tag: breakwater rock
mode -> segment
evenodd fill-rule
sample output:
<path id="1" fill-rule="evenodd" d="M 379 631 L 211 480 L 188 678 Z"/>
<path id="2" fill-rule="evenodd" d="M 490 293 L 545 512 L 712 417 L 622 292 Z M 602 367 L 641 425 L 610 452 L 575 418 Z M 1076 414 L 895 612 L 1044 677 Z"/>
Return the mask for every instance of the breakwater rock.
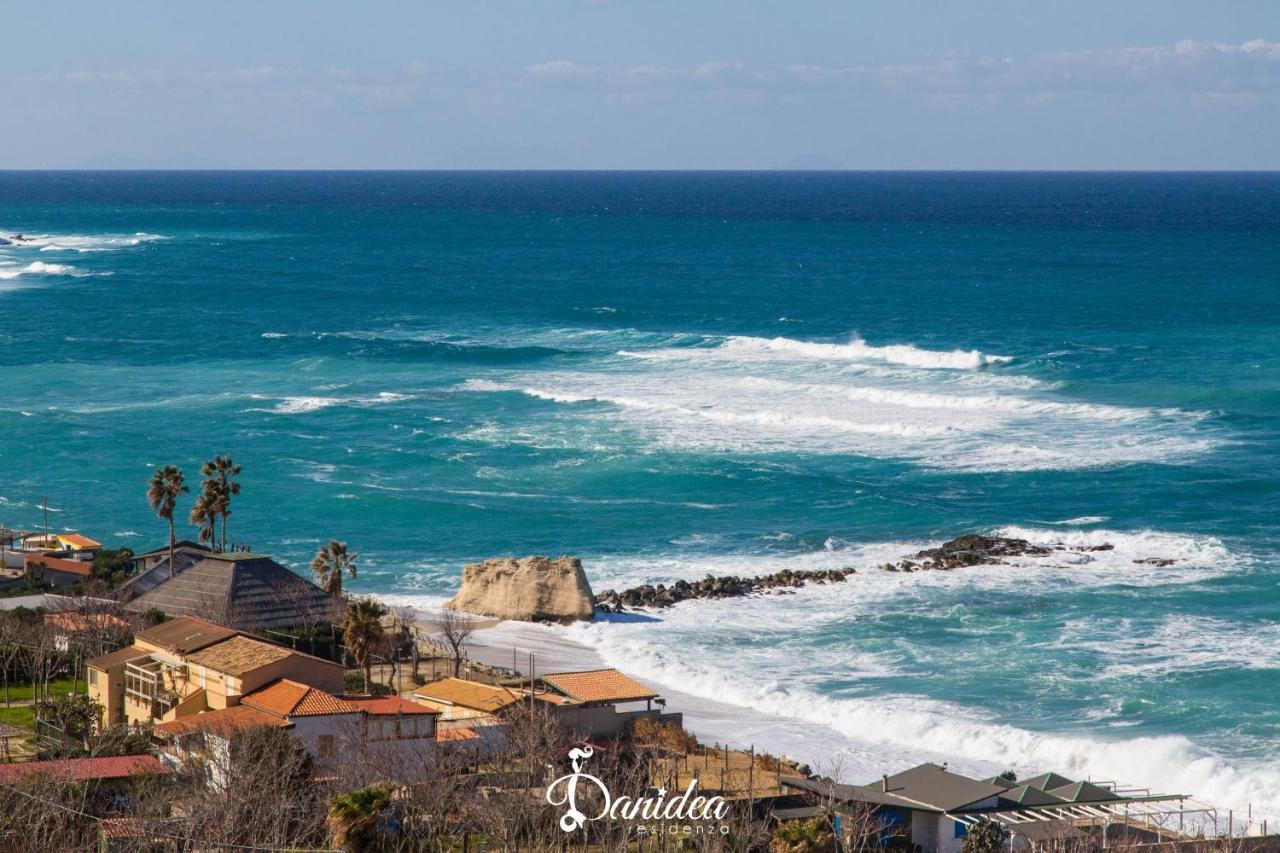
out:
<path id="1" fill-rule="evenodd" d="M 857 572 L 853 567 L 837 569 L 808 571 L 785 570 L 769 575 L 750 577 L 707 575 L 704 579 L 695 581 L 678 580 L 669 586 L 663 584 L 638 586 L 618 592 L 608 589 L 596 597 L 597 608 L 605 612 L 616 612 L 635 607 L 652 608 L 667 607 L 685 600 L 740 597 L 760 592 L 779 591 L 801 587 L 809 583 L 831 583 L 844 582 L 847 576 Z"/>
<path id="2" fill-rule="evenodd" d="M 629 608 L 664 608 L 687 600 L 741 597 L 761 593 L 784 593 L 811 583 L 823 584 L 842 582 L 857 569 L 846 567 L 837 569 L 805 571 L 785 570 L 769 575 L 750 577 L 708 575 L 704 579 L 695 581 L 678 580 L 669 586 L 662 584 L 647 584 L 619 591 L 607 590 L 596 596 L 596 605 L 602 612 L 620 612 Z M 1058 551 L 1103 552 L 1114 550 L 1114 545 L 1067 546 L 1058 543 L 1050 546 L 1032 544 L 1025 539 L 968 534 L 903 558 L 897 562 L 881 564 L 878 569 L 889 572 L 944 571 L 983 565 L 1001 565 L 1016 557 L 1046 557 Z M 1134 561 L 1158 566 L 1172 565 L 1173 560 L 1151 558 Z"/>

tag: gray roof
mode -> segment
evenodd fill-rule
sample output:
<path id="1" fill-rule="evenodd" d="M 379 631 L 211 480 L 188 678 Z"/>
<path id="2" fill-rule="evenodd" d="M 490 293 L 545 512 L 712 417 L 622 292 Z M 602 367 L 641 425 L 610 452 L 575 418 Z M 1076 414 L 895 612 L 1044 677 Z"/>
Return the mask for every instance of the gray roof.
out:
<path id="1" fill-rule="evenodd" d="M 1049 793 L 1068 802 L 1109 802 L 1125 799 L 1111 790 L 1086 781 L 1081 781 L 1054 788 Z"/>
<path id="2" fill-rule="evenodd" d="M 154 606 L 170 616 L 189 616 L 213 619 L 245 629 L 284 628 L 339 620 L 345 608 L 341 599 L 326 592 L 265 555 L 234 552 L 206 555 L 172 579 L 165 575 L 155 586 L 130 601 L 125 608 L 139 613 Z"/>
<path id="3" fill-rule="evenodd" d="M 131 578 L 113 592 L 118 601 L 126 602 L 154 589 L 163 582 L 169 579 L 169 560 L 166 552 L 164 556 L 156 565 Z M 193 548 L 180 544 L 174 550 L 174 564 L 177 574 L 181 574 L 208 555 L 208 550 Z M 142 555 L 138 555 L 133 559 L 138 560 Z"/>
<path id="4" fill-rule="evenodd" d="M 195 541 L 187 539 L 179 539 L 174 542 L 175 551 L 179 548 L 185 548 L 202 552 L 209 553 L 213 551 L 211 547 Z M 131 560 L 136 561 L 147 557 L 156 556 L 166 556 L 170 546 L 167 543 L 158 547 L 145 552 L 135 553 Z"/>
<path id="5" fill-rule="evenodd" d="M 135 639 L 148 642 L 177 653 L 188 654 L 237 635 L 235 629 L 208 622 L 198 618 L 180 617 L 165 621 L 136 634 Z"/>
<path id="6" fill-rule="evenodd" d="M 1054 805 L 1062 804 L 1066 801 L 1053 794 L 1028 785 L 1024 784 L 1017 787 L 1010 788 L 1000 795 L 1001 805 L 1008 804 L 1021 806 Z"/>
<path id="7" fill-rule="evenodd" d="M 995 785 L 1007 789 L 1019 787 L 1023 784 L 1015 780 L 1011 780 L 998 775 L 981 780 L 987 783 Z"/>
<path id="8" fill-rule="evenodd" d="M 787 787 L 805 791 L 840 802 L 857 802 L 936 812 L 941 810 L 903 798 L 892 793 L 886 793 L 873 786 L 862 786 L 842 784 L 829 779 L 810 779 L 799 777 L 782 777 L 779 781 Z"/>
<path id="9" fill-rule="evenodd" d="M 944 811 L 959 809 L 1004 793 L 1005 789 L 999 786 L 950 772 L 940 765 L 927 763 L 888 777 L 888 793 Z M 877 782 L 865 787 L 879 789 L 883 783 Z"/>
<path id="10" fill-rule="evenodd" d="M 1046 791 L 1075 783 L 1073 780 L 1053 772 L 1048 772 L 1023 781 L 1023 784 Z"/>

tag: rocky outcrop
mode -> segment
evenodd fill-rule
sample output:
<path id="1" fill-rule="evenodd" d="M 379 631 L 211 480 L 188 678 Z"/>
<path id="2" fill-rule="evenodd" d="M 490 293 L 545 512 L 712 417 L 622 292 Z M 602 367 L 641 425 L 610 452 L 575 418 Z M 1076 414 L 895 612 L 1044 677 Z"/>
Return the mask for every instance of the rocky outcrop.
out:
<path id="1" fill-rule="evenodd" d="M 857 572 L 854 568 L 846 567 L 841 569 L 806 571 L 784 570 L 774 574 L 752 577 L 727 576 L 717 577 L 710 575 L 699 581 L 676 580 L 670 587 L 663 584 L 639 586 L 618 592 L 608 590 L 600 594 L 596 600 L 602 612 L 619 612 L 629 607 L 667 607 L 685 600 L 695 599 L 739 597 L 759 592 L 783 592 L 812 583 L 844 582 L 847 576 Z"/>
<path id="2" fill-rule="evenodd" d="M 770 575 L 743 578 L 738 576 L 707 577 L 698 581 L 677 580 L 671 586 L 646 584 L 621 591 L 607 590 L 597 597 L 596 602 L 602 612 L 620 612 L 628 608 L 661 608 L 691 599 L 740 597 L 758 593 L 785 593 L 812 583 L 844 582 L 846 577 L 856 573 L 855 568 L 846 567 L 837 569 L 809 571 L 786 570 Z M 1012 557 L 1045 557 L 1059 551 L 1103 552 L 1115 549 L 1111 544 L 1071 547 L 1059 544 L 1048 546 L 1036 545 L 1022 539 L 968 534 L 944 543 L 937 547 L 920 551 L 895 563 L 883 563 L 879 570 L 891 572 L 944 571 L 982 565 L 1003 565 Z M 1162 567 L 1174 564 L 1172 559 L 1149 558 L 1135 562 Z"/>
<path id="3" fill-rule="evenodd" d="M 554 560 L 546 557 L 533 556 L 520 559 L 508 558 L 491 560 L 464 566 L 461 591 L 445 605 L 454 609 L 476 614 L 514 620 L 564 623 L 594 618 L 594 598 L 580 560 L 566 555 Z"/>

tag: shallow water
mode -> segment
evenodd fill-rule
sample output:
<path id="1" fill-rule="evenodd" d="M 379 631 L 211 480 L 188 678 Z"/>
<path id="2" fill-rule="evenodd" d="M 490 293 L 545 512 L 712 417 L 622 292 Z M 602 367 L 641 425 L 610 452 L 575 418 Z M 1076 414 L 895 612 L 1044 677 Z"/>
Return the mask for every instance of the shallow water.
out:
<path id="1" fill-rule="evenodd" d="M 143 499 L 150 464 L 179 463 L 194 478 L 200 459 L 229 450 L 246 469 L 231 536 L 302 568 L 320 540 L 338 535 L 363 554 L 356 589 L 428 601 L 449 593 L 463 561 L 510 553 L 580 554 L 598 588 L 716 573 L 760 574 L 784 566 L 865 568 L 972 529 L 1115 549 L 964 572 L 900 575 L 861 571 L 850 583 L 757 600 L 682 604 L 655 622 L 606 623 L 572 633 L 641 677 L 830 727 L 893 756 L 925 744 L 949 755 L 1176 787 L 1230 804 L 1280 812 L 1280 594 L 1277 590 L 1280 405 L 1280 177 L 1264 175 L 362 174 L 24 174 L 0 174 L 0 234 L 33 238 L 0 252 L 0 524 L 39 526 L 73 527 L 113 544 L 150 547 L 166 535 Z M 1134 562 L 1151 557 L 1177 560 L 1166 569 Z"/>

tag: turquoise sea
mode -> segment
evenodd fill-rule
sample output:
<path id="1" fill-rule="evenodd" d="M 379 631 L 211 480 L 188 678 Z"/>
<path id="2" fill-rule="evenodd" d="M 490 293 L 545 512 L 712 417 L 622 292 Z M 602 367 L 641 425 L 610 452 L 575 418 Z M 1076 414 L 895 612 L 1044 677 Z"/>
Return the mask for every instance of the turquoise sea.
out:
<path id="1" fill-rule="evenodd" d="M 784 567 L 859 567 L 851 583 L 748 601 L 684 603 L 653 622 L 612 621 L 575 634 L 644 679 L 828 727 L 886 753 L 924 745 L 946 755 L 1127 780 L 1280 815 L 1280 174 L 374 173 L 0 173 L 0 236 L 30 239 L 0 248 L 0 524 L 69 528 L 118 546 L 153 547 L 167 535 L 143 497 L 151 465 L 179 463 L 195 481 L 202 458 L 229 451 L 245 468 L 230 537 L 302 569 L 321 540 L 339 536 L 363 555 L 356 590 L 429 602 L 451 593 L 463 562 L 506 554 L 578 554 L 598 588 L 723 573 L 758 574 Z M 874 565 L 971 530 L 1075 546 L 1114 546 L 965 572 L 888 575 Z"/>

